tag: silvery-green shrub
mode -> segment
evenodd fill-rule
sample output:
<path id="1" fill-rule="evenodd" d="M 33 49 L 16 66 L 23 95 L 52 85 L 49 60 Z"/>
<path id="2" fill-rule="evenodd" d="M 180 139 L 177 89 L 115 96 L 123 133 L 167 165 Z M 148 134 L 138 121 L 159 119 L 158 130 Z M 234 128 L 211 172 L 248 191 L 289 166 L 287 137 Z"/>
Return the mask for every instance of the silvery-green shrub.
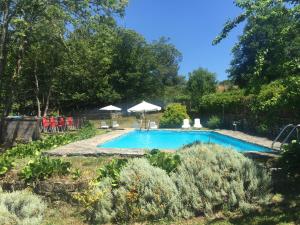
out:
<path id="1" fill-rule="evenodd" d="M 176 216 L 179 203 L 178 202 L 178 192 L 175 185 L 165 171 L 159 168 L 151 166 L 147 159 L 133 159 L 124 167 L 120 174 L 120 187 L 114 191 L 115 201 L 116 221 L 134 221 L 157 220 L 163 218 L 172 218 Z"/>
<path id="2" fill-rule="evenodd" d="M 206 145 L 198 144 L 184 149 L 180 151 L 181 161 L 181 165 L 177 168 L 177 172 L 172 175 L 172 179 L 175 183 L 179 192 L 182 204 L 182 210 L 180 210 L 180 216 L 187 218 L 196 215 L 211 214 L 219 210 L 229 210 L 240 209 L 245 210 L 249 209 L 264 199 L 268 196 L 271 180 L 269 174 L 262 168 L 257 165 L 251 160 L 239 153 L 233 150 L 224 148 L 216 145 Z"/>
<path id="3" fill-rule="evenodd" d="M 101 193 L 101 196 L 95 205 L 93 210 L 94 212 L 94 217 L 92 222 L 102 224 L 111 222 L 115 215 L 115 211 L 113 209 L 113 201 L 112 188 L 113 180 L 110 178 L 104 178 L 100 183 L 98 187 L 96 187 L 95 192 L 96 193 Z"/>
<path id="4" fill-rule="evenodd" d="M 37 225 L 41 224 L 46 206 L 44 202 L 41 199 L 41 198 L 33 194 L 28 191 L 17 191 L 9 193 L 4 191 L 0 190 L 0 225 L 8 225 L 12 224 L 17 225 Z"/>

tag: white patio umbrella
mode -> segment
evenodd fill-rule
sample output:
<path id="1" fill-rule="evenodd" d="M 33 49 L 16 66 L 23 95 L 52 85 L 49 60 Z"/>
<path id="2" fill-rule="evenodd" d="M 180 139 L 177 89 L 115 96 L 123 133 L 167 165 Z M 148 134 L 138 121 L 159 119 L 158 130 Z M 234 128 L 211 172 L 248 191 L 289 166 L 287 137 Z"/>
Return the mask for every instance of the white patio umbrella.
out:
<path id="1" fill-rule="evenodd" d="M 121 111 L 121 108 L 115 107 L 117 106 L 110 105 L 99 109 L 101 111 L 106 111 L 110 112 L 110 117 L 113 117 L 111 115 L 113 111 Z M 112 125 L 112 120 L 111 123 Z"/>
<path id="2" fill-rule="evenodd" d="M 161 107 L 147 102 L 146 101 L 142 101 L 142 102 L 132 107 L 127 110 L 129 112 L 137 112 L 145 114 L 144 115 L 144 117 L 146 112 L 160 111 L 161 109 Z M 146 117 L 145 119 L 145 129 L 146 127 Z"/>
<path id="3" fill-rule="evenodd" d="M 115 107 L 117 106 L 110 105 L 105 107 L 99 109 L 99 110 L 106 111 L 121 111 L 121 108 Z"/>

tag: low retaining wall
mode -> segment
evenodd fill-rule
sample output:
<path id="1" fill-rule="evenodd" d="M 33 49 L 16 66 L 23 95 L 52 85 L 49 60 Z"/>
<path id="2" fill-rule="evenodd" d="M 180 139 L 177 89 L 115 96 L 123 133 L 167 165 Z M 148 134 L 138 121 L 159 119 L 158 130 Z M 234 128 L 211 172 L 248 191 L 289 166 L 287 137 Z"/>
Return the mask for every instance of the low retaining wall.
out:
<path id="1" fill-rule="evenodd" d="M 0 180 L 0 185 L 4 191 L 11 191 L 22 190 L 29 187 L 37 194 L 44 196 L 52 200 L 63 200 L 68 202 L 72 202 L 72 194 L 74 193 L 83 191 L 88 188 L 88 182 L 83 181 L 73 182 L 59 182 L 43 181 L 39 181 L 29 186 L 23 181 L 13 181 L 9 182 L 5 181 L 1 182 Z"/>
<path id="2" fill-rule="evenodd" d="M 5 118 L 4 124 L 2 130 L 2 139 L 5 145 L 12 145 L 16 143 L 17 142 L 29 142 L 33 140 L 38 140 L 40 137 L 40 130 L 39 128 L 40 120 L 36 118 L 32 117 L 27 117 L 29 118 Z"/>

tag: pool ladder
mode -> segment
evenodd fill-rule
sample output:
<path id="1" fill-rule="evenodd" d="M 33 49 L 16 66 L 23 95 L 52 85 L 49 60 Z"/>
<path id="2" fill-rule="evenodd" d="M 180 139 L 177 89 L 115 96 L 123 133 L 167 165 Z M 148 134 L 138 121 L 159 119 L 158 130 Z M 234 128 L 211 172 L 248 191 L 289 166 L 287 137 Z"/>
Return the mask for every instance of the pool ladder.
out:
<path id="1" fill-rule="evenodd" d="M 299 131 L 298 129 L 300 128 L 300 124 L 296 125 L 292 124 L 289 124 L 287 125 L 283 128 L 279 134 L 274 140 L 272 143 L 271 148 L 274 149 L 274 146 L 275 144 L 284 133 L 287 129 L 292 128 L 291 130 L 281 143 L 279 150 L 282 150 L 282 148 L 287 142 L 293 133 L 296 131 L 297 138 L 299 141 Z"/>

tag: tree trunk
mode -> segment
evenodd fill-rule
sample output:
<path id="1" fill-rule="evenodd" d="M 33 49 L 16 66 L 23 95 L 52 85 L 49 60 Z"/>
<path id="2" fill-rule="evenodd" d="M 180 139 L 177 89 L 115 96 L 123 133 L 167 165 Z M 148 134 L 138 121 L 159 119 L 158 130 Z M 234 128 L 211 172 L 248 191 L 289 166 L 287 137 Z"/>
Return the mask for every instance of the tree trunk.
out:
<path id="1" fill-rule="evenodd" d="M 37 108 L 37 116 L 40 117 L 41 117 L 41 105 L 39 97 L 39 83 L 37 75 L 37 61 L 35 58 L 34 66 L 34 70 L 35 86 L 35 93 Z"/>
<path id="2" fill-rule="evenodd" d="M 3 4 L 3 11 L 1 31 L 0 44 L 0 85 L 2 85 L 2 81 L 5 67 L 7 59 L 7 49 L 8 35 L 9 19 L 10 21 L 9 14 L 9 8 L 10 2 L 9 0 L 5 0 Z"/>
<path id="3" fill-rule="evenodd" d="M 47 97 L 44 111 L 43 115 L 44 117 L 47 116 L 49 105 L 50 99 L 52 88 L 52 86 L 50 86 Z"/>

